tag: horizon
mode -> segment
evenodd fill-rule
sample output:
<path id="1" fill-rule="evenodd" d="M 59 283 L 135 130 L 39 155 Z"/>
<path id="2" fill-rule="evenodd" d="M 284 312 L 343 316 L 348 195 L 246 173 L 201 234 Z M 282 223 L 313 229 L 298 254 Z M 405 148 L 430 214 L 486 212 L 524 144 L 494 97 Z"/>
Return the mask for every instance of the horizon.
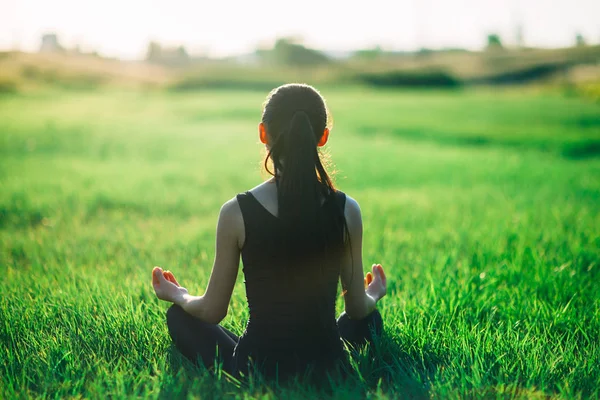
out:
<path id="1" fill-rule="evenodd" d="M 80 3 L 73 0 L 59 0 L 49 3 L 38 0 L 9 0 L 0 16 L 0 50 L 38 51 L 43 34 L 56 33 L 62 45 L 67 48 L 79 47 L 84 52 L 97 51 L 101 56 L 125 59 L 143 59 L 149 42 L 154 41 L 166 46 L 184 46 L 189 54 L 222 57 L 247 54 L 259 47 L 270 47 L 278 37 L 299 37 L 306 46 L 326 52 L 349 52 L 378 46 L 387 51 L 416 51 L 423 48 L 434 49 L 461 48 L 467 50 L 480 50 L 484 47 L 487 34 L 497 33 L 507 47 L 517 45 L 519 28 L 522 33 L 522 44 L 527 47 L 552 48 L 573 46 L 577 32 L 590 44 L 600 44 L 600 25 L 593 16 L 600 15 L 600 2 L 588 0 L 555 0 L 551 6 L 545 6 L 543 0 L 509 1 L 504 2 L 461 0 L 450 3 L 440 0 L 402 1 L 390 7 L 385 0 L 372 0 L 367 8 L 352 7 L 339 1 L 321 2 L 317 0 L 307 0 L 290 14 L 283 5 L 273 0 L 259 0 L 251 4 L 235 2 L 203 5 L 191 4 L 181 0 L 168 1 L 158 0 L 147 6 L 142 0 L 133 0 L 125 3 L 114 0 L 102 2 Z M 318 10 L 326 17 L 315 24 L 314 10 Z"/>

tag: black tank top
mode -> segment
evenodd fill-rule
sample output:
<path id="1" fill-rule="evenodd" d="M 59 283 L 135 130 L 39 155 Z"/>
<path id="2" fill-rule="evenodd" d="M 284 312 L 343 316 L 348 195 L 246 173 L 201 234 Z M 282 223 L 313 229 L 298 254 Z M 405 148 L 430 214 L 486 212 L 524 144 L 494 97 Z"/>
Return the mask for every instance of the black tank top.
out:
<path id="1" fill-rule="evenodd" d="M 245 242 L 241 251 L 247 299 L 249 308 L 249 318 L 247 326 L 235 349 L 235 357 L 238 370 L 245 372 L 249 362 L 266 375 L 282 377 L 303 373 L 309 367 L 319 370 L 333 368 L 345 355 L 336 323 L 335 307 L 341 262 L 341 248 L 317 249 L 306 248 L 305 257 L 290 257 L 283 248 L 286 235 L 279 219 L 268 211 L 249 191 L 236 196 L 242 212 L 245 228 Z M 322 206 L 321 212 L 333 213 L 333 218 L 343 219 L 346 195 L 338 190 L 335 195 L 326 200 Z M 332 235 L 341 234 L 343 239 L 343 224 L 332 224 Z"/>

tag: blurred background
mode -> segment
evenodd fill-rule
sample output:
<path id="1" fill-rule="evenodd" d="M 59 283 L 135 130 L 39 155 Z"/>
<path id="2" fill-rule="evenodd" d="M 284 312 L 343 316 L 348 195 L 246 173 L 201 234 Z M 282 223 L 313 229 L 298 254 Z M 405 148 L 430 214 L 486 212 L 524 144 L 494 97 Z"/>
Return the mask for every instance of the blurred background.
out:
<path id="1" fill-rule="evenodd" d="M 269 89 L 285 82 L 302 81 L 314 84 L 354 84 L 382 87 L 434 87 L 441 88 L 484 85 L 549 84 L 598 98 L 600 75 L 600 2 L 593 0 L 523 0 L 398 1 L 374 0 L 357 7 L 344 2 L 308 0 L 292 5 L 269 0 L 248 2 L 126 1 L 108 0 L 102 2 L 3 0 L 0 9 L 0 92 L 16 92 L 51 86 L 75 89 L 93 89 L 108 86 L 170 89 L 177 91 L 227 87 L 232 88 Z"/>

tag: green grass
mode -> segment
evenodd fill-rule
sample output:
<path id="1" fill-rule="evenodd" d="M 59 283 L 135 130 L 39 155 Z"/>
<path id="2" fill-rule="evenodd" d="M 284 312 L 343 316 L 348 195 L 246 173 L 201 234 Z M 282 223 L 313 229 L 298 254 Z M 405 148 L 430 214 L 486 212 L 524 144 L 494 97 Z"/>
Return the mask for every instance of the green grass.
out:
<path id="1" fill-rule="evenodd" d="M 254 381 L 239 383 L 189 367 L 172 348 L 165 324 L 166 304 L 154 298 L 149 272 L 155 264 L 172 270 L 191 292 L 203 293 L 212 264 L 216 218 L 221 203 L 259 183 L 261 150 L 256 129 L 265 93 L 222 91 L 181 94 L 151 92 L 43 93 L 0 97 L 0 398 L 51 397 L 118 398 L 122 397 L 349 398 L 448 397 L 587 398 L 600 396 L 600 105 L 554 94 L 510 91 L 408 92 L 328 89 L 323 92 L 336 119 L 329 147 L 337 172 L 337 185 L 360 202 L 365 226 L 364 263 L 382 262 L 389 276 L 389 294 L 380 304 L 386 332 L 371 359 L 364 350 L 353 358 L 360 376 L 328 393 L 298 384 L 282 386 Z M 224 325 L 241 334 L 247 317 L 243 280 L 240 274 Z"/>

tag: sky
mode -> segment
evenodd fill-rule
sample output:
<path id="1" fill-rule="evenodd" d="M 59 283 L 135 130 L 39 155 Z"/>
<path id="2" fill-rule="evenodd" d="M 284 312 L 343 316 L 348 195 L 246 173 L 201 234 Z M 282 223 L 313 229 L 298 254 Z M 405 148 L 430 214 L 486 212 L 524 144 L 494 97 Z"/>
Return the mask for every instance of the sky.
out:
<path id="1" fill-rule="evenodd" d="M 258 46 L 270 46 L 276 37 L 291 36 L 302 38 L 306 45 L 326 51 L 347 51 L 378 46 L 390 50 L 414 50 L 425 47 L 430 48 L 458 47 L 475 50 L 483 48 L 488 33 L 498 33 L 506 44 L 515 43 L 517 27 L 521 24 L 525 45 L 541 47 L 560 47 L 573 45 L 577 31 L 590 43 L 600 43 L 600 0 L 355 0 L 304 0 L 300 1 L 268 0 L 101 0 L 0 0 L 0 50 L 20 49 L 26 51 L 37 51 L 42 33 L 57 33 L 62 44 L 67 47 L 78 45 L 85 51 L 96 51 L 105 56 L 133 59 L 145 56 L 148 41 L 153 40 L 169 45 L 184 45 L 189 52 L 219 57 L 251 52 Z"/>

